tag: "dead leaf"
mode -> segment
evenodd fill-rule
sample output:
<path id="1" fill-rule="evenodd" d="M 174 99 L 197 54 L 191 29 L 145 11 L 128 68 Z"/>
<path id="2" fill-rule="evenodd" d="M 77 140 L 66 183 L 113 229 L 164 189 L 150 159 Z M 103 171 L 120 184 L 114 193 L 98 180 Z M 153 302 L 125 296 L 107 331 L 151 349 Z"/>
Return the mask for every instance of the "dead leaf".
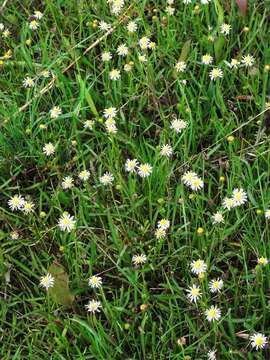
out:
<path id="1" fill-rule="evenodd" d="M 54 278 L 54 286 L 48 290 L 49 294 L 56 303 L 59 304 L 70 307 L 74 301 L 74 297 L 71 293 L 69 287 L 69 278 L 63 267 L 57 262 L 56 261 L 49 267 L 48 271 Z"/>
<path id="2" fill-rule="evenodd" d="M 247 13 L 248 7 L 248 0 L 236 0 L 236 4 L 237 4 L 239 9 L 243 16 L 244 14 L 244 17 Z"/>

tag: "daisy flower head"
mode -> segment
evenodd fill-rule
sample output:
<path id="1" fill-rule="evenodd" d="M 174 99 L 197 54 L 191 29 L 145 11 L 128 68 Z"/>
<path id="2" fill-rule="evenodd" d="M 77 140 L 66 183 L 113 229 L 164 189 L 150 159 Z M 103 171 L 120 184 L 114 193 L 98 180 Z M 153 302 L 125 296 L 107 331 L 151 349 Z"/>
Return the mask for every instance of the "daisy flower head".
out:
<path id="1" fill-rule="evenodd" d="M 217 224 L 224 223 L 224 218 L 221 212 L 219 212 L 215 213 L 213 216 L 212 214 L 212 218 L 213 224 Z"/>
<path id="2" fill-rule="evenodd" d="M 43 148 L 43 153 L 47 156 L 53 155 L 55 152 L 55 146 L 50 142 L 46 144 L 45 144 Z"/>
<path id="3" fill-rule="evenodd" d="M 112 14 L 116 15 L 120 15 L 119 14 L 122 10 L 125 4 L 125 1 L 123 0 L 112 0 L 114 1 L 110 1 L 111 5 L 111 10 Z"/>
<path id="4" fill-rule="evenodd" d="M 88 312 L 93 314 L 97 312 L 100 312 L 100 310 L 102 307 L 101 303 L 99 302 L 101 301 L 93 300 L 95 299 L 91 300 L 85 305 L 85 307 L 87 311 Z"/>
<path id="5" fill-rule="evenodd" d="M 106 23 L 106 22 L 102 20 L 102 21 L 99 22 L 99 29 L 102 31 L 106 31 L 110 30 L 112 26 L 110 25 L 112 24 Z"/>
<path id="6" fill-rule="evenodd" d="M 203 188 L 204 187 L 204 183 L 203 180 L 198 177 L 194 177 L 196 178 L 193 178 L 190 184 L 191 189 L 195 191 L 197 191 Z"/>
<path id="7" fill-rule="evenodd" d="M 166 145 L 162 145 L 160 153 L 161 156 L 168 157 L 172 156 L 173 152 L 172 146 L 168 144 L 164 144 Z"/>
<path id="8" fill-rule="evenodd" d="M 214 279 L 210 281 L 209 286 L 209 288 L 211 293 L 215 293 L 220 292 L 220 291 L 223 287 L 223 280 L 218 278 L 219 279 Z"/>
<path id="9" fill-rule="evenodd" d="M 182 176 L 182 180 L 185 185 L 190 186 L 191 186 L 191 184 L 194 180 L 195 179 L 197 178 L 197 174 L 195 172 L 189 171 L 183 174 L 185 175 Z"/>
<path id="10" fill-rule="evenodd" d="M 107 62 L 111 60 L 112 59 L 112 55 L 111 52 L 106 52 L 108 51 L 104 52 L 101 54 L 101 59 L 103 62 Z"/>
<path id="11" fill-rule="evenodd" d="M 80 172 L 78 176 L 81 181 L 87 181 L 90 177 L 90 172 L 88 170 L 84 170 Z"/>
<path id="12" fill-rule="evenodd" d="M 191 3 L 193 1 L 191 0 L 181 0 L 184 2 L 182 3 L 186 5 Z"/>
<path id="13" fill-rule="evenodd" d="M 161 228 L 157 228 L 155 232 L 155 235 L 157 239 L 161 239 L 166 237 L 166 230 Z"/>
<path id="14" fill-rule="evenodd" d="M 175 12 L 175 8 L 171 6 L 167 6 L 166 9 L 166 13 L 167 11 L 168 15 L 173 16 Z"/>
<path id="15" fill-rule="evenodd" d="M 40 278 L 40 286 L 43 287 L 48 291 L 48 289 L 53 287 L 54 286 L 54 282 L 55 280 L 53 276 L 49 273 L 46 274 L 46 275 Z"/>
<path id="16" fill-rule="evenodd" d="M 88 285 L 92 288 L 100 288 L 102 285 L 102 278 L 98 276 L 95 275 L 91 276 L 88 280 Z"/>
<path id="17" fill-rule="evenodd" d="M 232 58 L 229 65 L 230 68 L 237 68 L 239 65 L 239 61 L 237 59 L 233 58 Z"/>
<path id="18" fill-rule="evenodd" d="M 71 216 L 69 213 L 65 212 L 63 214 L 58 221 L 58 225 L 61 231 L 65 231 L 70 232 L 75 228 L 76 221 L 74 220 L 74 216 Z"/>
<path id="19" fill-rule="evenodd" d="M 146 264 L 147 258 L 145 254 L 136 254 L 132 256 L 132 261 L 135 266 L 139 266 L 144 264 L 145 262 Z"/>
<path id="20" fill-rule="evenodd" d="M 119 45 L 116 51 L 119 56 L 124 57 L 128 54 L 128 48 L 126 44 L 123 44 Z"/>
<path id="21" fill-rule="evenodd" d="M 200 289 L 200 287 L 195 285 L 194 283 L 193 285 L 189 287 L 187 291 L 188 295 L 187 296 L 190 301 L 196 303 L 198 299 L 199 300 L 202 295 Z"/>
<path id="22" fill-rule="evenodd" d="M 102 185 L 112 185 L 114 178 L 114 177 L 111 173 L 107 172 L 105 174 L 104 172 L 104 176 L 103 174 L 99 179 Z"/>
<path id="23" fill-rule="evenodd" d="M 134 173 L 136 172 L 136 169 L 138 165 L 138 163 L 137 159 L 127 159 L 125 165 L 125 169 L 127 172 Z"/>
<path id="24" fill-rule="evenodd" d="M 36 10 L 35 12 L 34 10 L 34 17 L 39 20 L 41 20 L 43 16 L 43 13 L 40 11 Z"/>
<path id="25" fill-rule="evenodd" d="M 234 203 L 234 207 L 242 205 L 247 201 L 247 195 L 245 191 L 241 188 L 239 189 L 237 188 L 233 190 L 233 193 L 232 198 Z"/>
<path id="26" fill-rule="evenodd" d="M 16 194 L 8 200 L 8 205 L 9 207 L 12 211 L 17 210 L 21 210 L 23 208 L 25 201 L 25 199 L 20 195 Z"/>
<path id="27" fill-rule="evenodd" d="M 201 61 L 204 65 L 207 65 L 212 64 L 213 60 L 213 58 L 210 54 L 206 54 L 202 56 Z"/>
<path id="28" fill-rule="evenodd" d="M 170 128 L 174 130 L 175 130 L 176 133 L 180 133 L 181 131 L 187 127 L 187 122 L 183 120 L 175 118 L 171 123 Z"/>
<path id="29" fill-rule="evenodd" d="M 92 130 L 94 126 L 94 123 L 96 123 L 92 120 L 86 120 L 84 123 L 84 128 L 87 129 Z"/>
<path id="30" fill-rule="evenodd" d="M 143 63 L 146 63 L 148 61 L 146 55 L 142 54 L 139 54 L 138 56 L 138 60 Z"/>
<path id="31" fill-rule="evenodd" d="M 265 217 L 266 219 L 270 219 L 270 209 L 266 209 L 265 212 Z"/>
<path id="32" fill-rule="evenodd" d="M 211 80 L 214 81 L 218 79 L 218 78 L 222 78 L 223 76 L 223 71 L 219 68 L 215 68 L 211 70 L 209 74 Z"/>
<path id="33" fill-rule="evenodd" d="M 210 0 L 201 0 L 201 4 L 204 5 L 206 5 L 210 3 L 212 1 Z"/>
<path id="34" fill-rule="evenodd" d="M 117 132 L 117 128 L 115 120 L 112 118 L 108 118 L 105 122 L 105 126 L 108 133 L 111 134 L 115 134 Z"/>
<path id="35" fill-rule="evenodd" d="M 199 259 L 197 260 L 193 260 L 190 266 L 191 266 L 191 272 L 197 275 L 200 275 L 206 272 L 207 268 L 207 266 L 205 262 L 203 260 Z"/>
<path id="36" fill-rule="evenodd" d="M 255 61 L 254 57 L 249 54 L 247 55 L 242 56 L 242 60 L 241 61 L 244 66 L 249 67 L 253 66 L 255 62 Z"/>
<path id="37" fill-rule="evenodd" d="M 261 257 L 257 259 L 258 266 L 259 265 L 261 265 L 266 266 L 268 263 L 269 262 L 267 258 L 263 257 Z"/>
<path id="38" fill-rule="evenodd" d="M 50 111 L 50 117 L 51 119 L 55 119 L 59 117 L 62 113 L 62 109 L 58 106 L 54 106 Z"/>
<path id="39" fill-rule="evenodd" d="M 63 180 L 61 184 L 62 188 L 65 190 L 72 189 L 70 188 L 74 187 L 74 181 L 72 177 L 70 176 L 66 176 Z"/>
<path id="40" fill-rule="evenodd" d="M 5 29 L 2 34 L 4 38 L 8 38 L 11 34 L 10 30 L 9 29 Z"/>
<path id="41" fill-rule="evenodd" d="M 140 164 L 138 167 L 138 172 L 139 176 L 141 176 L 143 178 L 150 176 L 152 172 L 152 166 L 150 164 L 146 163 L 144 164 Z"/>
<path id="42" fill-rule="evenodd" d="M 117 114 L 117 109 L 114 107 L 110 107 L 105 109 L 104 108 L 103 115 L 105 118 L 106 119 L 111 118 L 115 118 Z"/>
<path id="43" fill-rule="evenodd" d="M 146 36 L 142 37 L 139 41 L 139 45 L 142 50 L 148 50 L 146 49 L 150 48 L 150 39 L 147 37 Z"/>
<path id="44" fill-rule="evenodd" d="M 160 220 L 159 219 L 157 227 L 161 229 L 166 230 L 170 227 L 170 221 L 167 219 L 164 218 Z"/>
<path id="45" fill-rule="evenodd" d="M 267 338 L 264 334 L 260 333 L 254 333 L 250 338 L 251 343 L 252 347 L 256 349 L 256 350 L 263 349 L 266 345 L 268 343 Z"/>
<path id="46" fill-rule="evenodd" d="M 15 240 L 19 239 L 19 233 L 16 231 L 12 231 L 10 234 L 10 238 L 13 240 Z"/>
<path id="47" fill-rule="evenodd" d="M 185 62 L 183 61 L 178 61 L 175 66 L 176 73 L 177 72 L 183 72 L 185 71 L 187 66 Z"/>
<path id="48" fill-rule="evenodd" d="M 32 201 L 25 201 L 23 206 L 21 210 L 26 214 L 29 214 L 33 212 L 34 210 L 35 205 L 34 204 Z"/>
<path id="49" fill-rule="evenodd" d="M 225 35 L 229 35 L 231 29 L 231 25 L 224 23 L 220 26 L 220 32 Z"/>
<path id="50" fill-rule="evenodd" d="M 209 350 L 207 354 L 207 359 L 210 360 L 216 360 L 216 350 Z"/>
<path id="51" fill-rule="evenodd" d="M 109 77 L 110 79 L 115 81 L 120 79 L 121 77 L 120 71 L 116 69 L 114 69 L 109 72 Z"/>
<path id="52" fill-rule="evenodd" d="M 218 321 L 221 317 L 221 310 L 216 306 L 211 306 L 210 308 L 205 311 L 205 315 L 208 321 L 211 322 L 215 320 Z"/>
<path id="53" fill-rule="evenodd" d="M 34 87 L 35 83 L 33 79 L 29 77 L 26 77 L 23 81 L 23 85 L 25 88 L 29 88 Z"/>
<path id="54" fill-rule="evenodd" d="M 32 20 L 29 24 L 29 28 L 32 30 L 37 30 L 39 26 L 39 22 L 36 20 Z"/>
<path id="55" fill-rule="evenodd" d="M 129 33 L 133 33 L 137 31 L 138 26 L 136 22 L 134 21 L 130 21 L 127 25 L 127 29 Z"/>
<path id="56" fill-rule="evenodd" d="M 225 197 L 222 204 L 225 209 L 230 210 L 234 207 L 234 200 L 231 198 Z"/>

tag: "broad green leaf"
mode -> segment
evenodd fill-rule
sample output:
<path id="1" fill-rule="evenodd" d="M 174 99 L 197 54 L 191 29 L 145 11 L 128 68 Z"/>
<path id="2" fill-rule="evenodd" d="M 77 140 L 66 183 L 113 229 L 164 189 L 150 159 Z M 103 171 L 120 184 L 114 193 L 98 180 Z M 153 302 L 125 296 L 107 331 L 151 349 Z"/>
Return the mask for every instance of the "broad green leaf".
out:
<path id="1" fill-rule="evenodd" d="M 218 0 L 215 0 L 215 8 L 218 18 L 218 24 L 219 26 L 223 24 L 224 22 L 224 12 L 223 8 L 219 2 Z"/>
<path id="2" fill-rule="evenodd" d="M 85 82 L 80 78 L 82 77 L 78 76 L 78 80 L 80 84 L 81 94 L 83 98 L 84 99 L 86 100 L 94 116 L 98 117 L 98 112 L 95 105 L 93 100 L 90 94 L 90 93 L 89 89 L 86 89 Z"/>
<path id="3" fill-rule="evenodd" d="M 69 286 L 69 278 L 63 267 L 58 263 L 56 261 L 49 267 L 48 272 L 54 277 L 55 283 L 54 281 L 54 286 L 48 290 L 49 294 L 56 303 L 70 307 L 74 301 L 74 297 L 70 291 Z"/>
<path id="4" fill-rule="evenodd" d="M 225 42 L 225 40 L 223 36 L 220 36 L 216 41 L 214 45 L 215 55 L 216 61 L 219 62 L 219 61 L 222 57 L 223 53 L 223 49 Z"/>
<path id="5" fill-rule="evenodd" d="M 185 42 L 181 52 L 179 60 L 181 61 L 185 61 L 186 60 L 190 49 L 191 41 L 192 40 L 189 40 Z"/>

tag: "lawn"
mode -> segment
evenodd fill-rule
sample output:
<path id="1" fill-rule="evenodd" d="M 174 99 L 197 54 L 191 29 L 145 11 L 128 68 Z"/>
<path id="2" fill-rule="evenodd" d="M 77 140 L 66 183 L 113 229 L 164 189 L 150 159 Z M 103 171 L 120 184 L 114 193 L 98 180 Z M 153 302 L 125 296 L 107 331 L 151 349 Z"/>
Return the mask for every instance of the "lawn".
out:
<path id="1" fill-rule="evenodd" d="M 4 0 L 0 6 L 0 240 L 0 359 L 16 359 L 179 360 L 252 360 L 270 358 L 270 258 L 269 235 L 270 207 L 269 175 L 270 91 L 270 5 L 269 1 L 225 0 L 107 0 Z"/>

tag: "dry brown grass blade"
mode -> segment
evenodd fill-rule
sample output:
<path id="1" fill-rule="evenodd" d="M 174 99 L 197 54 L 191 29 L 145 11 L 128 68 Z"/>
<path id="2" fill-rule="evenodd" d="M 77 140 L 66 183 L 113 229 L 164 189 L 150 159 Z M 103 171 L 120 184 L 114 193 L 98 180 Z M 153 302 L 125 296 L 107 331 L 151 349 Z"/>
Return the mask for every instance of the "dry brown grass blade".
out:
<path id="1" fill-rule="evenodd" d="M 246 15 L 247 14 L 248 6 L 248 0 L 236 0 L 236 4 L 237 4 L 240 11 L 243 15 Z"/>
<path id="2" fill-rule="evenodd" d="M 4 1 L 0 8 L 0 13 L 2 13 L 4 9 L 7 4 L 8 0 L 4 0 Z"/>
<path id="3" fill-rule="evenodd" d="M 92 49 L 98 45 L 101 41 L 109 35 L 125 20 L 126 16 L 129 11 L 133 6 L 133 2 L 121 17 L 116 25 L 110 29 L 103 35 L 99 38 L 86 49 L 84 51 L 82 55 L 80 55 L 74 60 L 64 69 L 63 68 L 62 74 L 64 74 L 69 70 L 85 55 Z M 29 105 L 36 99 L 40 96 L 43 95 L 49 91 L 54 85 L 56 78 L 57 77 L 53 77 L 52 80 L 33 97 L 27 102 L 18 109 L 12 116 L 16 116 L 17 115 L 21 112 L 28 108 Z"/>

